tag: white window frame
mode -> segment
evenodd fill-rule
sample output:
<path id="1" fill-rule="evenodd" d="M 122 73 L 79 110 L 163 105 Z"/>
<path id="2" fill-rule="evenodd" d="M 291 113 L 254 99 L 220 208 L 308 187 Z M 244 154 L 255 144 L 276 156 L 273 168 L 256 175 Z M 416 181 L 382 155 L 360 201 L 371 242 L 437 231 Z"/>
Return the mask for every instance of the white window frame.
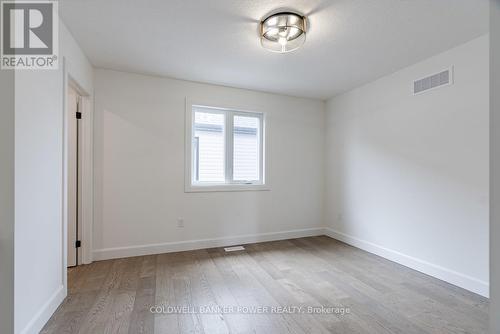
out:
<path id="1" fill-rule="evenodd" d="M 253 191 L 270 190 L 267 170 L 266 145 L 266 118 L 264 112 L 249 111 L 239 108 L 210 103 L 203 103 L 186 98 L 185 127 L 185 192 L 237 191 Z M 193 148 L 194 133 L 193 128 L 194 114 L 193 107 L 201 107 L 209 109 L 214 109 L 214 113 L 223 113 L 225 116 L 225 177 L 226 179 L 224 183 L 214 182 L 195 182 L 193 176 L 194 169 Z M 259 117 L 260 121 L 260 159 L 259 172 L 260 180 L 249 183 L 246 181 L 233 181 L 233 124 L 235 115 Z"/>

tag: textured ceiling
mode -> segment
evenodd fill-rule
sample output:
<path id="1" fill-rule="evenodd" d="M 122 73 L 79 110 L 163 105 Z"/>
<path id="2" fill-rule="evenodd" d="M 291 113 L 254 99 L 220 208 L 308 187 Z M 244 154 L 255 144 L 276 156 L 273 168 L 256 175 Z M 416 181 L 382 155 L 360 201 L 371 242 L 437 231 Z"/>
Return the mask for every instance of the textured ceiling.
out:
<path id="1" fill-rule="evenodd" d="M 278 0 L 60 0 L 60 15 L 93 64 L 98 67 L 149 74 L 291 95 L 325 99 L 358 86 L 472 39 L 488 32 L 488 0 Z M 306 15 L 309 22 L 307 41 L 300 50 L 286 54 L 275 54 L 262 49 L 258 36 L 258 23 L 264 16 L 278 9 L 294 10 Z"/>

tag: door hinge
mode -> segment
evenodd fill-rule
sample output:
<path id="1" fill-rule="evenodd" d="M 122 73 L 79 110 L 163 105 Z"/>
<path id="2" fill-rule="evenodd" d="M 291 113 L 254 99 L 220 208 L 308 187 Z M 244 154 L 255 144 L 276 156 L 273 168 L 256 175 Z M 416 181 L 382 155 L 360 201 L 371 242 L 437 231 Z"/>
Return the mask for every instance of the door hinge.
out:
<path id="1" fill-rule="evenodd" d="M 82 113 L 80 112 L 76 112 L 76 119 L 81 119 L 82 117 Z"/>
<path id="2" fill-rule="evenodd" d="M 78 240 L 76 241 L 75 242 L 75 248 L 77 248 L 81 247 L 81 242 L 82 241 Z"/>

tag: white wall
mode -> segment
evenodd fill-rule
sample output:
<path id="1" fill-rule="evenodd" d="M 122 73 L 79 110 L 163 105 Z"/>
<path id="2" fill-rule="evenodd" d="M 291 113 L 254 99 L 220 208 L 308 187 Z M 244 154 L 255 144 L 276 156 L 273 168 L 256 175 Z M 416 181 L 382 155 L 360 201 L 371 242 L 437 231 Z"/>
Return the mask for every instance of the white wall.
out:
<path id="1" fill-rule="evenodd" d="M 75 80 L 80 87 L 82 89 L 88 94 L 93 94 L 93 67 L 69 31 L 64 23 L 60 20 L 60 33 L 59 37 L 61 46 L 61 52 L 67 62 L 65 64 L 67 73 L 69 74 L 71 78 Z"/>
<path id="2" fill-rule="evenodd" d="M 500 197 L 500 97 L 498 93 L 500 90 L 500 0 L 492 0 L 491 4 L 490 35 L 491 49 L 490 47 L 491 83 L 490 89 L 491 95 L 491 190 L 491 200 L 490 257 L 490 285 L 491 289 L 490 304 L 490 333 L 495 334 L 500 334 L 500 205 L 499 201 Z"/>
<path id="3" fill-rule="evenodd" d="M 31 322 L 48 301 L 63 297 L 61 240 L 62 222 L 62 111 L 63 107 L 62 80 L 62 70 L 41 72 L 31 71 L 17 71 L 15 88 L 16 102 L 15 127 L 15 301 L 15 332 L 19 333 L 28 326 L 32 326 Z"/>
<path id="4" fill-rule="evenodd" d="M 15 333 L 37 333 L 65 296 L 64 282 L 63 245 L 63 150 L 64 76 L 63 65 L 61 61 L 59 70 L 39 71 L 16 71 L 15 86 L 15 255 L 15 299 L 14 325 Z M 92 70 L 90 64 L 84 60 L 84 56 L 62 22 L 60 22 L 60 56 L 65 57 L 66 67 L 80 69 L 74 71 L 74 77 L 83 85 L 92 85 Z"/>
<path id="5" fill-rule="evenodd" d="M 198 83 L 97 69 L 95 76 L 95 156 L 95 184 L 94 259 L 134 255 L 231 243 L 320 233 L 323 224 L 324 120 L 324 103 L 320 101 L 296 98 Z M 186 97 L 267 113 L 271 191 L 184 193 L 184 127 Z M 185 228 L 177 228 L 177 217 L 184 218 Z M 211 239 L 200 242 L 185 242 L 201 239 Z M 279 232 L 268 236 L 260 234 Z"/>
<path id="6" fill-rule="evenodd" d="M 14 311 L 14 71 L 0 70 L 0 105 L 1 109 L 0 114 L 0 333 L 13 333 Z"/>
<path id="7" fill-rule="evenodd" d="M 489 131 L 489 45 L 488 36 L 484 36 L 332 99 L 327 104 L 326 220 L 331 229 L 329 234 L 352 244 L 481 294 L 488 295 L 488 271 Z M 412 81 L 445 69 L 454 65 L 455 84 L 416 96 L 412 95 Z"/>

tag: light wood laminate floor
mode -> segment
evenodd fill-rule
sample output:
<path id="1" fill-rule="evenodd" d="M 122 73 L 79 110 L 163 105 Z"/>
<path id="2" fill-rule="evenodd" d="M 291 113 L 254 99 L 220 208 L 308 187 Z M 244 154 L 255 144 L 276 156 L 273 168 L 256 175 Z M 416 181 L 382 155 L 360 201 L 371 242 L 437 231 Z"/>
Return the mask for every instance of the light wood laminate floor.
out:
<path id="1" fill-rule="evenodd" d="M 306 238 L 246 245 L 246 251 L 226 253 L 220 248 L 146 256 L 97 262 L 68 270 L 68 296 L 40 333 L 238 333 L 399 333 L 403 334 L 422 333 L 486 333 L 488 318 L 488 300 L 472 293 L 327 237 Z M 150 311 L 151 306 L 159 306 L 157 315 Z M 186 306 L 174 311 L 165 306 Z M 312 313 L 310 307 L 316 307 Z"/>

